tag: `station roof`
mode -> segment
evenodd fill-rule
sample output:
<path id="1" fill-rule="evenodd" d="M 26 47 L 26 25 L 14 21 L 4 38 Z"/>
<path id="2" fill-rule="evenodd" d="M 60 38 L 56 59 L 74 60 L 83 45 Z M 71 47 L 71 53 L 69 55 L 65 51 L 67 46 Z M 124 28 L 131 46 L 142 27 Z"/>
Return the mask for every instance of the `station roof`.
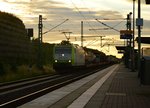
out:
<path id="1" fill-rule="evenodd" d="M 125 50 L 126 46 L 116 46 L 116 49 L 119 50 Z"/>
<path id="2" fill-rule="evenodd" d="M 118 53 L 124 53 L 124 51 L 126 47 L 127 46 L 116 46 L 116 48 L 118 51 Z"/>
<path id="3" fill-rule="evenodd" d="M 150 37 L 141 37 L 141 43 L 150 44 Z M 138 41 L 138 36 L 136 39 L 137 43 Z"/>

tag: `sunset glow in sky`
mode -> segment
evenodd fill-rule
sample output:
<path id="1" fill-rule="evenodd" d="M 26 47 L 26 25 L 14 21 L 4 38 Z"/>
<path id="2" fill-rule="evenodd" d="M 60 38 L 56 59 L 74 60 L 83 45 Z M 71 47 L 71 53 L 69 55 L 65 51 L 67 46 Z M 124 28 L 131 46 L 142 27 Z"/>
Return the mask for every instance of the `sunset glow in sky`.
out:
<path id="1" fill-rule="evenodd" d="M 120 33 L 113 30 L 101 30 L 104 28 L 108 28 L 95 20 L 96 19 L 97 19 L 103 22 L 108 25 L 113 27 L 118 30 L 121 30 L 126 29 L 126 21 L 125 19 L 128 13 L 132 12 L 133 8 L 132 0 L 77 0 L 0 0 L 0 10 L 14 14 L 22 20 L 27 28 L 34 28 L 34 37 L 36 38 L 38 37 L 37 33 L 38 29 L 38 19 L 39 15 L 42 15 L 44 19 L 43 20 L 43 31 L 51 30 L 50 29 L 63 22 L 64 20 L 69 19 L 69 20 L 60 26 L 56 28 L 50 32 L 44 35 L 43 38 L 44 42 L 54 43 L 59 42 L 62 40 L 65 40 L 65 36 L 61 33 L 64 32 L 73 32 L 70 35 L 71 39 L 69 40 L 74 43 L 78 43 L 80 46 L 81 26 L 81 21 L 85 22 L 84 23 L 84 36 L 105 36 L 103 42 L 103 46 L 104 47 L 100 48 L 100 39 L 95 37 L 96 38 L 90 38 L 84 39 L 84 45 L 91 48 L 95 48 L 109 54 L 117 55 L 118 57 L 122 55 L 117 54 L 117 51 L 114 46 L 117 45 L 123 45 L 124 43 L 123 41 L 119 39 L 120 37 Z M 146 5 L 144 0 L 142 2 L 142 17 L 144 20 L 144 25 L 142 31 L 142 36 L 150 36 L 150 5 Z M 137 2 L 136 5 L 136 15 L 135 15 L 137 18 Z M 92 29 L 102 29 L 100 30 L 90 30 Z M 137 35 L 137 29 L 136 34 L 135 38 Z"/>

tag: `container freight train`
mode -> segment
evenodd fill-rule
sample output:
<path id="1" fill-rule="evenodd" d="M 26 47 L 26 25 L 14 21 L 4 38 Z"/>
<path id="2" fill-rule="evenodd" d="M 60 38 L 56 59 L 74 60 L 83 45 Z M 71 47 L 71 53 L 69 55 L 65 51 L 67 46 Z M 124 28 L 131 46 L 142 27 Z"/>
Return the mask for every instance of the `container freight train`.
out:
<path id="1" fill-rule="evenodd" d="M 60 44 L 58 44 L 54 46 L 54 51 L 53 53 L 54 61 L 53 65 L 54 69 L 58 70 L 61 69 L 65 69 L 81 67 L 87 67 L 91 66 L 104 64 L 108 63 L 107 60 L 107 56 L 103 53 L 97 50 L 87 49 L 89 48 L 83 48 L 78 45 L 69 43 L 70 42 L 63 42 Z"/>

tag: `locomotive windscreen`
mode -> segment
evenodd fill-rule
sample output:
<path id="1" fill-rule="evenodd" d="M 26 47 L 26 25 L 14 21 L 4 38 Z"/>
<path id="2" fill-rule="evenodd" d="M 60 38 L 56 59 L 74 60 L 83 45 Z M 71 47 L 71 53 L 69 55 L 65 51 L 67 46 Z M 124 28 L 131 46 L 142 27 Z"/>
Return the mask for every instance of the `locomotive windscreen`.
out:
<path id="1" fill-rule="evenodd" d="M 71 47 L 56 47 L 55 52 L 57 54 L 71 54 Z"/>

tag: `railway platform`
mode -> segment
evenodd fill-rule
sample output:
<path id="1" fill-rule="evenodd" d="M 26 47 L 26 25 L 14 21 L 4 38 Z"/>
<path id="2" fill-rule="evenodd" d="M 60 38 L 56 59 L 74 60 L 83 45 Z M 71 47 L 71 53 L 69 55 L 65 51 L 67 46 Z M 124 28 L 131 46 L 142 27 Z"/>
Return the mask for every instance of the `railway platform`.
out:
<path id="1" fill-rule="evenodd" d="M 98 72 L 94 74 L 75 82 L 56 90 L 36 99 L 21 106 L 18 107 L 20 108 L 150 108 L 150 86 L 141 85 L 140 81 L 138 77 L 138 73 L 136 72 L 132 72 L 129 69 L 125 68 L 124 64 L 120 64 L 114 65 L 108 68 Z"/>

